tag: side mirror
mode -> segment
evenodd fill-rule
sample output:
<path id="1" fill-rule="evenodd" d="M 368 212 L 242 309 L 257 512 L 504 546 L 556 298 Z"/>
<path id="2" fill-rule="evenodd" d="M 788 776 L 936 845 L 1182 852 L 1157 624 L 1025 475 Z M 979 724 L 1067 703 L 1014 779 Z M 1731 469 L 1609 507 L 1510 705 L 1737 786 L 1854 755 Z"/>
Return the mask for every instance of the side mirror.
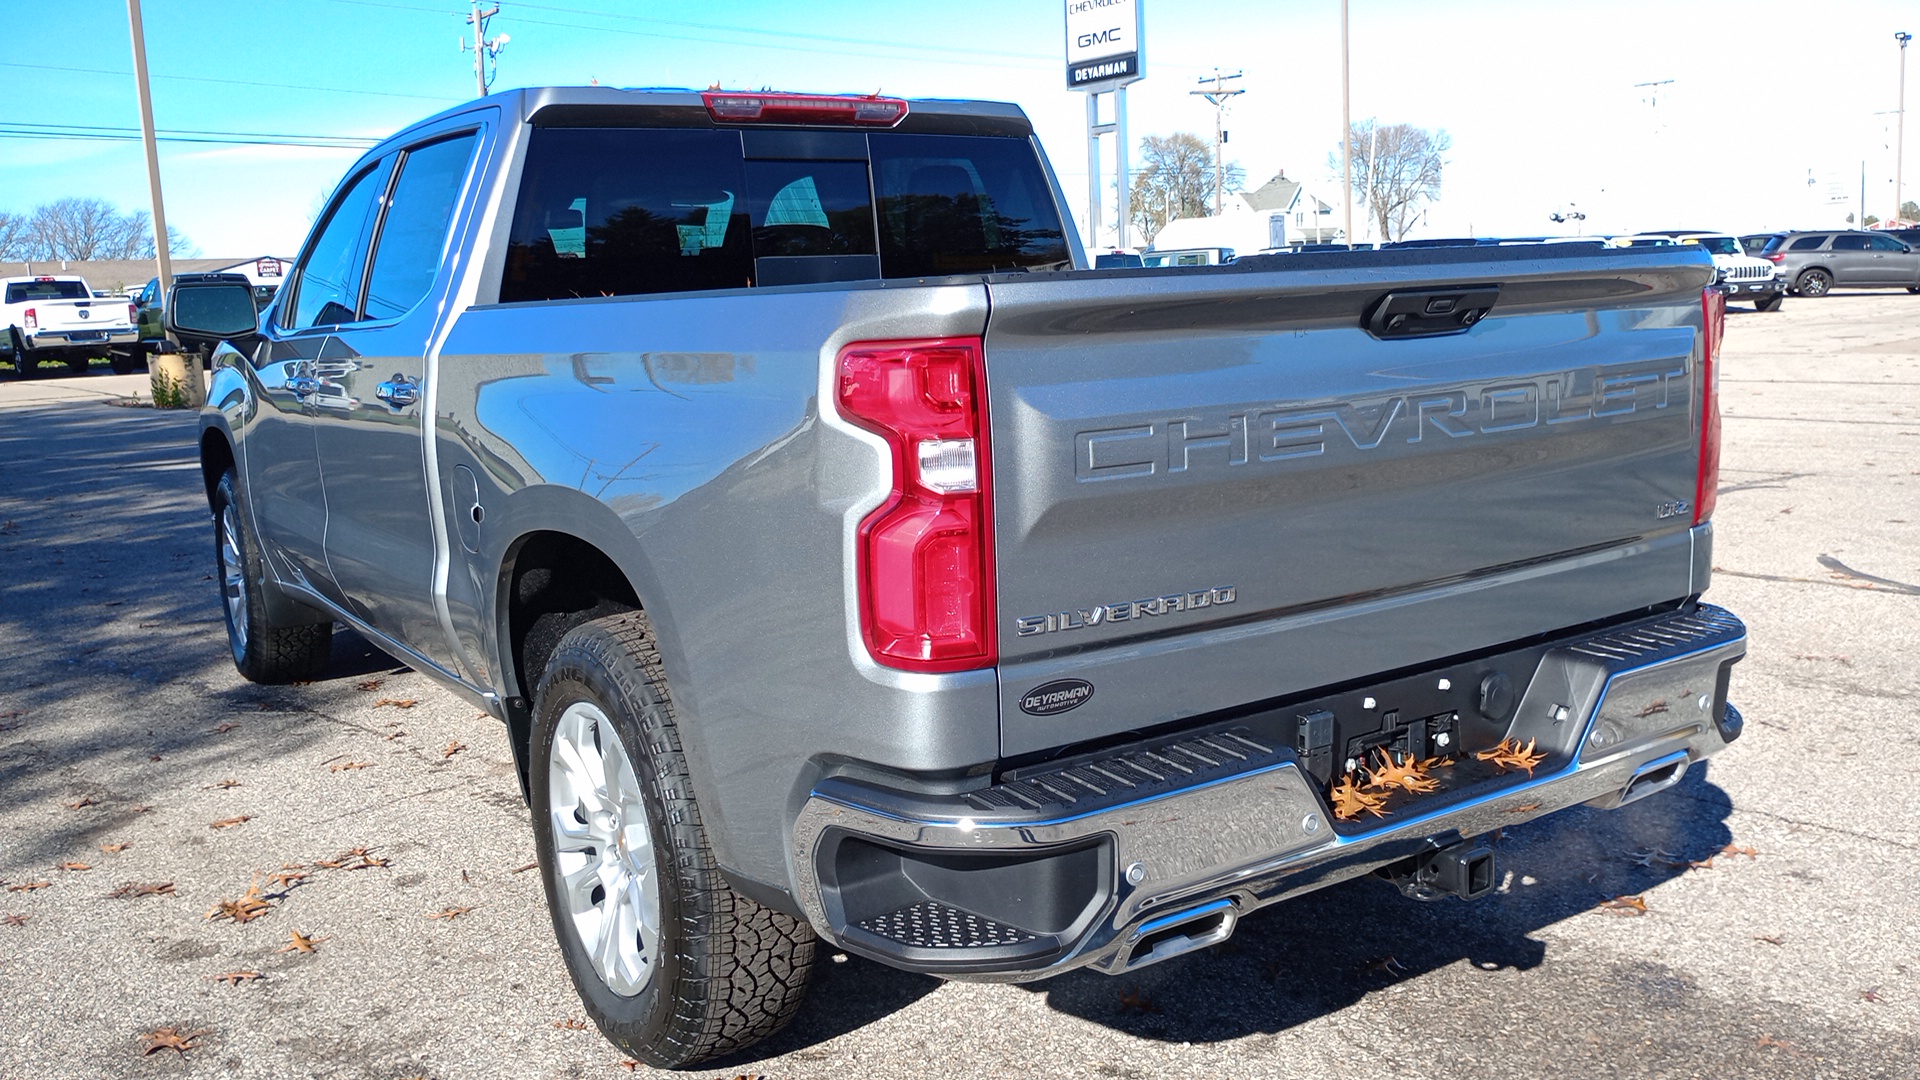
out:
<path id="1" fill-rule="evenodd" d="M 167 329 L 178 335 L 222 339 L 255 333 L 258 329 L 258 314 L 254 305 L 251 286 L 243 283 L 200 285 L 176 288 L 165 316 Z"/>

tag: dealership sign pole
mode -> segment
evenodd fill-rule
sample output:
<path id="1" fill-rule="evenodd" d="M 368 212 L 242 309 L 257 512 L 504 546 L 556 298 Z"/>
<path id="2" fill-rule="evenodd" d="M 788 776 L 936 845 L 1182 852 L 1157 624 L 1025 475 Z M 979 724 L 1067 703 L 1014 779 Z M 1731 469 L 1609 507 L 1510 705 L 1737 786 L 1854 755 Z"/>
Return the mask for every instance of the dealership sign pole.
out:
<path id="1" fill-rule="evenodd" d="M 1117 209 L 1116 246 L 1124 248 L 1129 246 L 1130 193 L 1126 93 L 1126 85 L 1144 78 L 1143 0 L 1065 0 L 1066 75 L 1068 88 L 1086 93 L 1089 186 L 1088 247 L 1097 247 L 1103 230 L 1099 137 L 1110 132 L 1116 136 Z M 1099 99 L 1103 92 L 1113 94 L 1113 123 L 1100 122 Z"/>

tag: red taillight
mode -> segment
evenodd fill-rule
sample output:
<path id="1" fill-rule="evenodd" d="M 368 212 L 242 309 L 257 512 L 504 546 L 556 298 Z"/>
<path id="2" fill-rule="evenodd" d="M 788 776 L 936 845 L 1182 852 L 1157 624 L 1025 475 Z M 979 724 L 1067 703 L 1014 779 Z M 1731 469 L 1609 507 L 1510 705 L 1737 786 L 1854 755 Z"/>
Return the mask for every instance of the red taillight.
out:
<path id="1" fill-rule="evenodd" d="M 127 306 L 127 316 L 129 324 L 137 323 L 138 319 L 138 310 L 137 305 L 130 302 Z"/>
<path id="2" fill-rule="evenodd" d="M 846 347 L 837 359 L 838 409 L 849 421 L 886 439 L 891 451 L 892 495 L 860 525 L 857 558 L 861 629 L 871 656 L 887 666 L 922 672 L 947 672 L 991 666 L 996 660 L 994 577 L 988 432 L 982 343 L 978 337 L 856 343 Z"/>
<path id="3" fill-rule="evenodd" d="M 37 316 L 36 309 L 30 308 L 25 310 L 23 317 L 23 328 L 30 330 L 37 329 Z"/>
<path id="4" fill-rule="evenodd" d="M 1725 295 L 1710 287 L 1702 293 L 1703 329 L 1701 343 L 1701 406 L 1700 441 L 1694 517 L 1694 524 L 1698 525 L 1710 519 L 1716 504 L 1721 440 L 1721 419 L 1718 398 L 1718 357 L 1725 327 Z"/>
<path id="5" fill-rule="evenodd" d="M 1776 264 L 1784 263 L 1784 254 L 1773 254 L 1771 255 L 1764 255 L 1763 257 Z"/>
<path id="6" fill-rule="evenodd" d="M 892 126 L 906 115 L 909 106 L 905 100 L 881 97 L 814 95 L 778 93 L 737 93 L 711 91 L 701 94 L 710 116 L 716 121 L 800 124 L 828 124 Z"/>

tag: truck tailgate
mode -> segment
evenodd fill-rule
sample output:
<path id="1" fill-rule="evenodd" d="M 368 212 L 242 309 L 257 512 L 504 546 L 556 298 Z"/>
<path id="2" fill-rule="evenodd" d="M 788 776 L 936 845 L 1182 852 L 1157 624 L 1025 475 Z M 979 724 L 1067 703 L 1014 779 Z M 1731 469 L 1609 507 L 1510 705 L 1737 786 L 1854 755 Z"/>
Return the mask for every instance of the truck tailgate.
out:
<path id="1" fill-rule="evenodd" d="M 994 278 L 985 345 L 992 427 L 1003 753 L 1015 756 L 1402 669 L 1680 599 L 1705 587 L 1692 516 L 1700 438 L 1698 376 L 1702 291 L 1714 274 L 1704 255 L 1639 251 L 1593 254 L 1512 248 L 1268 259 L 1220 269 Z M 1462 334 L 1382 340 L 1364 329 L 1364 314 L 1386 294 L 1467 285 L 1499 286 L 1492 312 Z"/>
<path id="2" fill-rule="evenodd" d="M 39 331 L 103 331 L 112 329 L 125 330 L 130 326 L 127 316 L 127 304 L 125 300 L 99 299 L 95 300 L 37 300 L 32 303 Z"/>

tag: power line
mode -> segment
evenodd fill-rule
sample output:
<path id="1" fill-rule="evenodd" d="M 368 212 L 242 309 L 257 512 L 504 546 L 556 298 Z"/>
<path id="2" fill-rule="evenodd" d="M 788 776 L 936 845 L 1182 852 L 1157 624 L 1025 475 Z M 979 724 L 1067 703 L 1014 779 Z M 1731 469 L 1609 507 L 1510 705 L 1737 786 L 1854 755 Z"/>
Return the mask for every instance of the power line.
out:
<path id="1" fill-rule="evenodd" d="M 446 96 L 424 95 L 340 87 L 314 86 L 196 76 L 153 74 L 151 78 L 158 79 L 263 88 L 281 89 L 401 98 L 451 103 L 460 99 Z M 0 67 L 115 76 L 125 78 L 132 77 L 132 71 L 7 62 L 0 62 Z"/>
<path id="2" fill-rule="evenodd" d="M 239 145 L 266 145 L 339 149 L 367 149 L 380 140 L 368 137 L 249 132 L 230 132 L 182 129 L 161 129 L 155 133 L 160 141 L 187 143 Z M 28 122 L 0 122 L 0 138 L 58 139 L 88 141 L 138 141 L 141 137 L 140 128 Z"/>

